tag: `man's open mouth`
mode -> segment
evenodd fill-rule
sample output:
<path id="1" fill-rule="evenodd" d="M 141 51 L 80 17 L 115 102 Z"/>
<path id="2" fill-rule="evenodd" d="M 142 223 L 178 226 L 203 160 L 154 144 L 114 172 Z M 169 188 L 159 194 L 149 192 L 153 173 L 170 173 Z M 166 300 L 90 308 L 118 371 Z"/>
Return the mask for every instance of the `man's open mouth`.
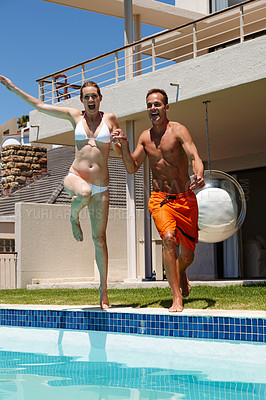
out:
<path id="1" fill-rule="evenodd" d="M 88 105 L 88 107 L 90 110 L 94 110 L 95 108 L 95 104 L 90 104 L 92 105 Z"/>

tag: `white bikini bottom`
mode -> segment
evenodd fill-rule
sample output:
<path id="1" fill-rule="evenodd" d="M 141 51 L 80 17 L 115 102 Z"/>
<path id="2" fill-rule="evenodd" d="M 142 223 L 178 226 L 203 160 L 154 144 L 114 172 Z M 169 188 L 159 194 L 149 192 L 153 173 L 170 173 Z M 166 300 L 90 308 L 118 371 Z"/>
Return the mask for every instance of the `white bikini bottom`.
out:
<path id="1" fill-rule="evenodd" d="M 89 182 L 87 182 L 88 184 L 91 188 L 92 192 L 91 196 L 96 195 L 94 194 L 105 192 L 107 189 L 108 191 L 108 186 L 100 186 L 94 185 Z M 69 171 L 68 176 L 72 175 L 73 176 L 78 176 L 75 174 L 70 172 Z"/>

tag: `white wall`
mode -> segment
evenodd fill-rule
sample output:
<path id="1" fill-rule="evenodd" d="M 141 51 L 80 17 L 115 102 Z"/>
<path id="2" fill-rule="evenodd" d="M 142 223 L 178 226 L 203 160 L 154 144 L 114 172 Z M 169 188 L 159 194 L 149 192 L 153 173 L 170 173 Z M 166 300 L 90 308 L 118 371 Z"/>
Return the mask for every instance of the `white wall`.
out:
<path id="1" fill-rule="evenodd" d="M 204 14 L 208 14 L 209 12 L 209 0 L 175 0 L 175 6 L 179 8 L 181 8 L 192 11 L 199 12 Z"/>
<path id="2" fill-rule="evenodd" d="M 17 203 L 15 207 L 15 234 L 16 250 L 18 253 L 18 287 L 26 287 L 26 285 L 32 283 L 32 279 L 41 278 L 67 278 L 72 277 L 77 278 L 93 276 L 93 264 L 94 256 L 93 243 L 89 234 L 88 223 L 85 223 L 86 213 L 82 213 L 81 218 L 82 227 L 84 231 L 85 241 L 82 243 L 78 243 L 73 239 L 69 220 L 70 216 L 70 208 L 67 206 L 56 206 L 43 204 L 23 203 Z"/>
<path id="3" fill-rule="evenodd" d="M 15 207 L 15 241 L 18 254 L 18 287 L 26 287 L 34 279 L 38 279 L 55 281 L 59 279 L 71 279 L 82 282 L 84 278 L 91 281 L 98 280 L 98 275 L 95 269 L 95 260 L 94 247 L 91 235 L 91 227 L 87 208 L 81 211 L 80 220 L 84 236 L 84 242 L 77 242 L 73 237 L 70 222 L 70 206 L 64 205 L 36 204 L 32 203 L 17 203 Z M 107 239 L 109 254 L 109 281 L 122 281 L 127 278 L 127 261 L 126 234 L 127 215 L 125 209 L 110 209 L 107 231 Z M 136 217 L 137 236 L 138 240 L 143 239 L 143 212 L 137 210 Z M 139 277 L 144 270 L 139 267 L 137 273 Z"/>
<path id="4" fill-rule="evenodd" d="M 95 267 L 94 247 L 91 235 L 91 228 L 87 210 L 82 211 L 80 220 L 84 235 L 84 242 L 78 242 L 73 239 L 69 218 L 70 214 L 70 206 L 60 205 L 25 203 L 17 203 L 15 207 L 15 234 L 16 250 L 18 254 L 18 288 L 24 288 L 35 279 L 44 281 L 57 282 L 61 279 L 83 282 L 85 280 L 98 282 L 98 273 Z M 110 209 L 107 231 L 107 241 L 109 253 L 109 274 L 108 281 L 124 281 L 127 277 L 127 264 L 126 233 L 127 215 L 125 209 Z M 190 278 L 195 279 L 213 279 L 215 266 L 212 247 L 200 244 L 197 251 L 195 260 L 190 268 Z M 144 236 L 143 211 L 137 209 L 136 214 L 137 244 L 137 275 L 140 279 L 145 277 L 144 252 L 143 240 Z M 157 273 L 157 278 L 162 277 L 161 241 L 153 223 L 152 227 L 153 247 L 153 268 Z"/>

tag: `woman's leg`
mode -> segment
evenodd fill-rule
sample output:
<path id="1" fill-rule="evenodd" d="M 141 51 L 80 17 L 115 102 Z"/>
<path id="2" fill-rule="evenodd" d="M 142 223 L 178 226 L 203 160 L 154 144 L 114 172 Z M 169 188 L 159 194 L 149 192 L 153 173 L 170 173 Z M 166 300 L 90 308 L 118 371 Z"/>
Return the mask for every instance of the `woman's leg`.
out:
<path id="1" fill-rule="evenodd" d="M 81 210 L 89 204 L 91 197 L 91 188 L 88 183 L 78 176 L 72 174 L 66 176 L 64 182 L 64 186 L 67 193 L 72 197 L 71 210 L 71 215 L 70 219 L 72 227 L 73 237 L 78 241 L 83 241 L 83 234 L 80 225 L 79 218 L 79 214 Z"/>
<path id="2" fill-rule="evenodd" d="M 109 309 L 109 302 L 107 294 L 107 283 L 108 261 L 108 255 L 106 239 L 106 230 L 108 218 L 109 206 L 109 189 L 101 193 L 98 193 L 92 196 L 89 206 L 88 206 L 90 214 L 92 230 L 92 235 L 94 243 L 95 249 L 95 253 L 96 261 L 100 276 L 100 285 L 99 289 L 100 295 L 100 305 L 102 309 Z"/>

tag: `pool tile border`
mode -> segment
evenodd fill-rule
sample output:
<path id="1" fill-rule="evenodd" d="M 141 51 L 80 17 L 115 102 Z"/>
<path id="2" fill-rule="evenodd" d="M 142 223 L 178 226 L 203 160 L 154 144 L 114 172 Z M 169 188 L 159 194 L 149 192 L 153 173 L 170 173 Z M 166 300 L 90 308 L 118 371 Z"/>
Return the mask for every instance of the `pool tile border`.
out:
<path id="1" fill-rule="evenodd" d="M 227 340 L 266 343 L 266 318 L 243 317 L 199 315 L 189 315 L 163 314 L 131 312 L 83 310 L 72 310 L 30 309 L 2 308 L 0 311 L 0 325 L 5 326 L 31 327 L 38 328 L 81 330 L 89 330 L 130 334 L 151 335 L 163 337 L 202 339 Z"/>

